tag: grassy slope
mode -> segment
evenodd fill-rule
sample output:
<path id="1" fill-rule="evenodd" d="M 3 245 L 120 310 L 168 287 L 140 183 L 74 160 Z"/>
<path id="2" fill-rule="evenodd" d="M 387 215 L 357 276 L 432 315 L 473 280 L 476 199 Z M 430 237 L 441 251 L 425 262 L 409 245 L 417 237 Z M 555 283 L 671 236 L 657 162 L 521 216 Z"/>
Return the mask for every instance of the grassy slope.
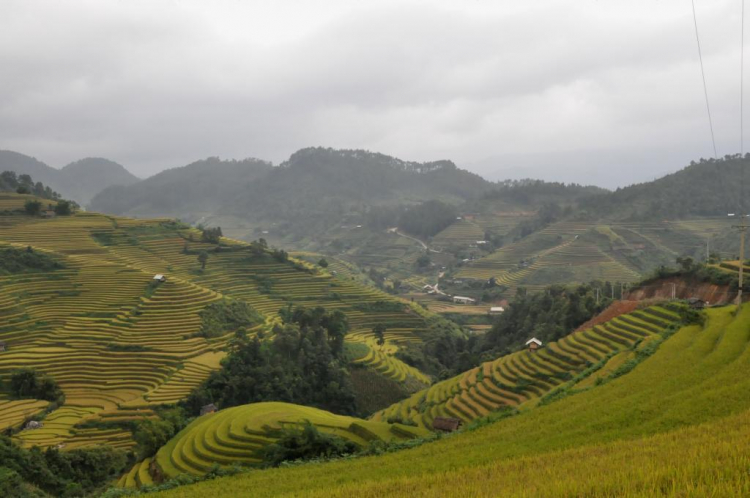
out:
<path id="1" fill-rule="evenodd" d="M 413 449 L 383 456 L 260 472 L 209 482 L 164 493 L 168 496 L 199 496 L 231 489 L 233 495 L 274 496 L 282 495 L 309 496 L 443 495 L 451 491 L 463 495 L 528 496 L 655 494 L 704 496 L 710 488 L 721 495 L 746 495 L 749 487 L 747 469 L 750 432 L 747 428 L 750 380 L 746 374 L 750 362 L 749 339 L 750 306 L 745 308 L 738 319 L 733 319 L 731 307 L 709 311 L 707 327 L 691 326 L 682 329 L 663 344 L 657 353 L 629 374 L 596 388 L 475 431 Z"/>

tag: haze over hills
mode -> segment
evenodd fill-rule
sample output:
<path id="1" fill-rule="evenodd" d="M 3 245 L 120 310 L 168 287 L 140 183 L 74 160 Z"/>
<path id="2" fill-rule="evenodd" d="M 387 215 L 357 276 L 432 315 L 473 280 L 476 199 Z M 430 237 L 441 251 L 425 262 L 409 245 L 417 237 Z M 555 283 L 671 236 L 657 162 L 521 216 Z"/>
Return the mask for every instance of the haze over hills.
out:
<path id="1" fill-rule="evenodd" d="M 251 185 L 254 180 L 271 171 L 272 167 L 270 163 L 256 159 L 232 160 L 221 160 L 217 158 L 208 158 L 185 166 L 166 170 L 139 182 L 128 185 L 114 185 L 103 190 L 94 197 L 91 202 L 92 209 L 114 214 L 125 214 L 141 216 L 167 216 L 188 218 L 213 212 L 222 207 L 225 202 L 243 194 Z"/>
<path id="2" fill-rule="evenodd" d="M 87 158 L 71 163 L 60 169 L 53 168 L 46 164 L 32 157 L 12 151 L 0 151 L 0 171 L 13 171 L 19 174 L 28 174 L 36 181 L 40 181 L 59 193 L 62 197 L 72 199 L 82 205 L 86 205 L 96 193 L 111 185 L 127 185 L 137 182 L 139 179 L 126 170 L 122 165 L 104 158 Z"/>
<path id="3" fill-rule="evenodd" d="M 299 223 L 308 223 L 313 216 L 343 216 L 364 206 L 391 203 L 413 203 L 424 200 L 441 199 L 457 203 L 489 190 L 493 185 L 477 175 L 458 168 L 450 161 L 423 163 L 407 162 L 381 154 L 359 151 L 307 148 L 297 152 L 279 166 L 272 168 L 270 164 L 259 160 L 223 161 L 213 158 L 163 172 L 126 188 L 106 190 L 92 200 L 91 209 L 117 214 L 179 215 L 184 219 L 195 218 L 195 213 L 204 213 L 209 206 L 218 213 L 257 220 L 287 221 L 293 216 L 303 216 Z M 186 196 L 179 196 L 181 188 L 201 192 L 202 200 L 186 202 Z M 157 200 L 153 189 L 160 189 L 163 195 Z"/>

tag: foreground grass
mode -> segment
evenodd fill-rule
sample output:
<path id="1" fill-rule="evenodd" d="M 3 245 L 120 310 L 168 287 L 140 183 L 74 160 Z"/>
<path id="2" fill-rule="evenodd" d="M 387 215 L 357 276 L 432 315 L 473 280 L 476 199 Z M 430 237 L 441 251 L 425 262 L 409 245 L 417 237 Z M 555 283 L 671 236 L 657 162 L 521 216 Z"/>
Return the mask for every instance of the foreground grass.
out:
<path id="1" fill-rule="evenodd" d="M 746 307 L 738 318 L 732 316 L 733 308 L 710 310 L 708 325 L 685 327 L 664 343 L 657 353 L 628 374 L 602 386 L 469 433 L 462 434 L 410 450 L 376 457 L 255 472 L 164 492 L 164 496 L 198 496 L 221 493 L 237 496 L 380 496 L 384 495 L 539 496 L 605 496 L 609 495 L 738 496 L 749 495 L 750 414 L 750 378 L 746 375 L 750 366 L 750 307 Z"/>

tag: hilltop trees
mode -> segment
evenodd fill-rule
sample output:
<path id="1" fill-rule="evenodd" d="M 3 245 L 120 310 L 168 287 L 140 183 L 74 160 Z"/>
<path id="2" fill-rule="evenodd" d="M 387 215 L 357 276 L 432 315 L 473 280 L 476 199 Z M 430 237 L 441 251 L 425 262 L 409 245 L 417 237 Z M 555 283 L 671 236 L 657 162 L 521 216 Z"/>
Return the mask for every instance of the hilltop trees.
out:
<path id="1" fill-rule="evenodd" d="M 21 194 L 32 194 L 45 199 L 55 200 L 60 197 L 58 193 L 53 191 L 48 186 L 44 186 L 41 182 L 34 183 L 30 175 L 25 174 L 19 175 L 12 171 L 5 171 L 0 174 L 0 191 L 11 192 L 15 192 Z"/>
<path id="2" fill-rule="evenodd" d="M 220 227 L 215 227 L 213 228 L 203 228 L 202 233 L 201 240 L 204 242 L 218 244 L 220 239 L 223 235 Z"/>

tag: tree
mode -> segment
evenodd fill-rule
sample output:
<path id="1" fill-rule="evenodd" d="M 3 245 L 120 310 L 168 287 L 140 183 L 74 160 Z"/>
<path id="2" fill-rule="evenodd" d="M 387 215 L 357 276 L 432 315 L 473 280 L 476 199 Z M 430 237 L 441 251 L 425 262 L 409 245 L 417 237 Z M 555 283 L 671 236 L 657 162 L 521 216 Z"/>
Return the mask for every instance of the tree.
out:
<path id="1" fill-rule="evenodd" d="M 204 270 L 209 257 L 208 253 L 204 250 L 202 250 L 198 255 L 197 259 L 201 265 L 201 269 Z"/>
<path id="2" fill-rule="evenodd" d="M 33 216 L 38 215 L 41 211 L 42 203 L 36 200 L 27 200 L 24 207 L 26 213 Z"/>
<path id="3" fill-rule="evenodd" d="M 377 339 L 377 344 L 382 347 L 385 343 L 385 333 L 387 329 L 384 324 L 378 323 L 373 329 L 374 334 Z"/>
<path id="4" fill-rule="evenodd" d="M 220 242 L 220 238 L 223 236 L 222 231 L 220 227 L 216 227 L 214 228 L 208 228 L 202 229 L 202 235 L 201 240 L 204 242 L 212 243 L 216 244 Z"/>
<path id="5" fill-rule="evenodd" d="M 13 396 L 21 399 L 28 398 L 41 399 L 54 402 L 59 400 L 62 396 L 62 392 L 53 378 L 30 368 L 21 368 L 13 371 L 10 378 L 10 390 Z"/>
<path id="6" fill-rule="evenodd" d="M 325 258 L 321 258 L 318 263 L 319 266 L 323 268 L 327 268 L 329 265 L 329 264 Z"/>
<path id="7" fill-rule="evenodd" d="M 428 267 L 431 263 L 431 259 L 428 255 L 424 254 L 419 257 L 416 261 L 417 265 L 420 269 Z"/>
<path id="8" fill-rule="evenodd" d="M 59 200 L 53 211 L 58 215 L 71 215 L 71 205 L 69 201 L 63 200 Z"/>

